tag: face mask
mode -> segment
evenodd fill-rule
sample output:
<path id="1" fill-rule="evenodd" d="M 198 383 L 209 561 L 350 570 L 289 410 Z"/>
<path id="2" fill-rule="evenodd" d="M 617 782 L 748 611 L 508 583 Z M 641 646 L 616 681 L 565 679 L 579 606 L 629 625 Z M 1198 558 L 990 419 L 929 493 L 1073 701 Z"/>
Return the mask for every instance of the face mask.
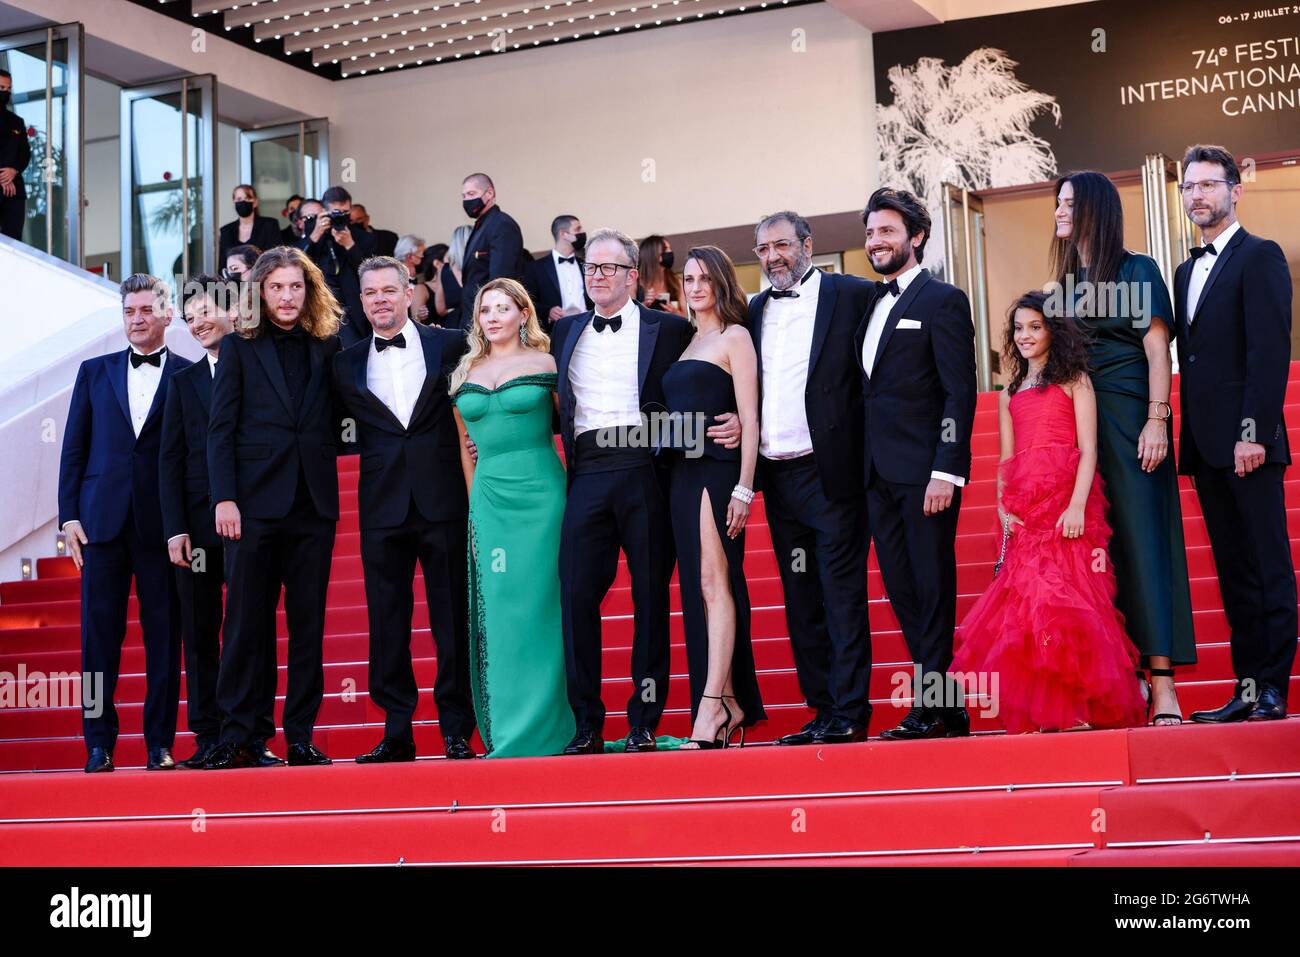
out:
<path id="1" fill-rule="evenodd" d="M 252 201 L 239 201 L 234 204 L 237 215 L 242 218 L 252 215 L 254 207 Z"/>
<path id="2" fill-rule="evenodd" d="M 587 237 L 585 232 L 581 232 L 575 234 L 571 244 L 575 251 L 582 251 L 585 247 Z"/>
<path id="3" fill-rule="evenodd" d="M 470 218 L 477 218 L 482 212 L 485 207 L 484 200 L 480 197 L 472 199 L 466 199 L 462 201 L 462 205 L 465 212 Z"/>
<path id="4" fill-rule="evenodd" d="M 661 253 L 660 262 L 663 268 L 668 269 L 672 268 L 674 261 L 674 256 L 673 251 L 669 250 Z"/>
<path id="5" fill-rule="evenodd" d="M 5 109 L 9 104 L 11 97 L 11 91 L 0 92 L 0 109 Z"/>

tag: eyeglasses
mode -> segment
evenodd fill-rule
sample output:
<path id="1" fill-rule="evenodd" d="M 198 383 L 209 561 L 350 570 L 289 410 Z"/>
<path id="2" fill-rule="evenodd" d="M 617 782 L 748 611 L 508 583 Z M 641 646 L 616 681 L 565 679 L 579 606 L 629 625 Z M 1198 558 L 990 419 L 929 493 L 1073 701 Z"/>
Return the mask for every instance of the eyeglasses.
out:
<path id="1" fill-rule="evenodd" d="M 1202 194 L 1208 194 L 1213 191 L 1218 184 L 1230 185 L 1235 185 L 1232 181 L 1221 179 L 1209 179 L 1191 183 L 1185 183 L 1179 184 L 1179 191 L 1185 195 L 1190 194 L 1198 190 Z"/>
<path id="2" fill-rule="evenodd" d="M 631 270 L 637 267 L 618 263 L 595 263 L 585 262 L 582 266 L 583 274 L 590 277 L 596 275 L 598 270 L 605 277 L 614 277 L 619 269 L 624 269 Z"/>
<path id="3" fill-rule="evenodd" d="M 783 256 L 792 250 L 802 245 L 796 241 L 788 240 L 780 240 L 770 243 L 765 243 L 758 245 L 753 248 L 753 252 L 758 259 L 765 259 L 770 252 L 775 252 L 779 255 Z"/>

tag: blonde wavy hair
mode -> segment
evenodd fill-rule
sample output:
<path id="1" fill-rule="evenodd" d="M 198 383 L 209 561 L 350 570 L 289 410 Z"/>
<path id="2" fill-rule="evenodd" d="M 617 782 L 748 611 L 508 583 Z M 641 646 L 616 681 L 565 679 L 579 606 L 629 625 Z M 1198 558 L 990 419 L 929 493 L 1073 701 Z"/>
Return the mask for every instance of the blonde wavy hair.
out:
<path id="1" fill-rule="evenodd" d="M 261 294 L 262 284 L 273 271 L 280 268 L 298 268 L 303 275 L 306 293 L 298 323 L 311 337 L 322 340 L 338 333 L 344 310 L 328 286 L 321 271 L 302 250 L 293 247 L 281 246 L 268 250 L 260 255 L 243 283 L 237 327 L 243 337 L 251 339 L 261 336 L 270 321 L 269 315 L 264 322 L 261 313 L 267 308 Z"/>
<path id="2" fill-rule="evenodd" d="M 449 384 L 449 394 L 454 395 L 465 384 L 473 367 L 490 354 L 491 346 L 481 327 L 479 316 L 485 294 L 502 291 L 524 315 L 522 345 L 526 348 L 545 352 L 549 351 L 550 338 L 541 328 L 536 312 L 528 293 L 522 284 L 512 278 L 498 278 L 488 282 L 479 289 L 474 302 L 467 334 L 468 350 L 450 375 Z"/>

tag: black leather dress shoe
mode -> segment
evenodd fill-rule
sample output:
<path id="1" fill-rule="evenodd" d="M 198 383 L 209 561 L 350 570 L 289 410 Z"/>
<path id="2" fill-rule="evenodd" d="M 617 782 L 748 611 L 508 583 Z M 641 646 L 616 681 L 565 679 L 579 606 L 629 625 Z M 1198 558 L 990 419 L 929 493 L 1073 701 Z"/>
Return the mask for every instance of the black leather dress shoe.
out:
<path id="1" fill-rule="evenodd" d="M 626 740 L 626 752 L 650 752 L 656 750 L 656 741 L 654 732 L 648 728 L 643 726 L 631 727 Z"/>
<path id="2" fill-rule="evenodd" d="M 255 766 L 255 759 L 252 753 L 245 746 L 233 743 L 223 743 L 216 746 L 209 754 L 203 766 L 205 770 L 219 770 L 251 767 Z"/>
<path id="3" fill-rule="evenodd" d="M 1253 721 L 1283 719 L 1287 717 L 1286 699 L 1275 689 L 1269 686 L 1265 686 L 1253 711 L 1249 716 L 1248 720 Z"/>
<path id="4" fill-rule="evenodd" d="M 1257 703 L 1245 700 L 1235 693 L 1227 704 L 1217 709 L 1193 712 L 1189 717 L 1192 722 L 1218 724 L 1239 722 L 1247 720 L 1255 709 Z"/>
<path id="5" fill-rule="evenodd" d="M 170 770 L 175 768 L 175 762 L 171 750 L 167 748 L 150 748 L 147 753 L 147 759 L 146 770 Z"/>
<path id="6" fill-rule="evenodd" d="M 776 741 L 776 745 L 788 746 L 809 745 L 815 742 L 817 735 L 824 731 L 831 720 L 827 717 L 818 716 L 803 726 L 800 731 L 783 736 Z"/>
<path id="7" fill-rule="evenodd" d="M 291 744 L 288 749 L 287 756 L 287 763 L 291 766 L 303 766 L 326 765 L 332 764 L 331 759 L 322 752 L 313 744 L 309 741 Z"/>
<path id="8" fill-rule="evenodd" d="M 262 739 L 254 739 L 250 744 L 248 750 L 253 759 L 254 765 L 260 767 L 283 766 L 286 762 L 273 752 Z"/>
<path id="9" fill-rule="evenodd" d="M 968 711 L 964 708 L 947 709 L 941 713 L 941 719 L 944 723 L 945 737 L 961 737 L 970 735 L 970 720 Z"/>
<path id="10" fill-rule="evenodd" d="M 195 752 L 191 757 L 176 762 L 177 767 L 188 769 L 202 769 L 208 757 L 217 746 L 213 741 L 201 744 L 197 744 Z"/>
<path id="11" fill-rule="evenodd" d="M 87 764 L 84 769 L 85 773 L 98 773 L 115 771 L 111 753 L 106 749 L 100 747 L 90 748 Z"/>
<path id="12" fill-rule="evenodd" d="M 414 740 L 410 738 L 395 738 L 385 737 L 369 752 L 359 756 L 355 760 L 359 764 L 412 762 L 416 759 L 416 750 Z"/>
<path id="13" fill-rule="evenodd" d="M 946 737 L 945 724 L 939 712 L 923 708 L 913 708 L 897 727 L 882 732 L 881 736 L 882 740 L 914 740 Z"/>
<path id="14" fill-rule="evenodd" d="M 463 760 L 474 759 L 478 757 L 466 737 L 458 735 L 444 736 L 444 745 L 446 758 L 453 760 Z M 412 741 L 412 750 L 415 745 Z"/>
<path id="15" fill-rule="evenodd" d="M 822 728 L 820 732 L 814 736 L 814 744 L 835 744 L 859 742 L 868 739 L 868 728 L 861 723 L 842 718 L 831 718 Z"/>
<path id="16" fill-rule="evenodd" d="M 563 753 L 567 755 L 586 754 L 604 754 L 604 742 L 599 733 L 588 730 L 580 730 L 564 749 Z"/>

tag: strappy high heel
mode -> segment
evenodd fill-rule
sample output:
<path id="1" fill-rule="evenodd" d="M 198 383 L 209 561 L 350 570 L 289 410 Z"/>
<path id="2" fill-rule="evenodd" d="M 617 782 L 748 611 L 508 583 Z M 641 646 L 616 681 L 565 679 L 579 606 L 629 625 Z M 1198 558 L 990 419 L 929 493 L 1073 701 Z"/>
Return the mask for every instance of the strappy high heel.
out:
<path id="1" fill-rule="evenodd" d="M 717 733 L 723 736 L 710 741 L 695 739 L 688 739 L 688 743 L 694 744 L 701 750 L 721 749 L 727 747 L 729 735 L 727 731 L 732 719 L 731 711 L 726 705 L 722 696 L 701 695 L 702 699 L 718 700 L 725 714 L 725 718 Z"/>
<path id="2" fill-rule="evenodd" d="M 724 747 L 729 746 L 731 737 L 736 728 L 731 725 L 730 711 L 728 708 L 728 721 L 726 726 L 724 726 Z M 742 725 L 739 726 L 740 736 L 739 747 L 744 748 L 746 728 Z M 723 698 L 728 698 L 737 702 L 737 708 L 739 711 L 739 703 L 737 698 L 733 695 L 724 695 Z M 724 701 L 724 708 L 726 707 Z"/>
<path id="3" fill-rule="evenodd" d="M 1181 713 L 1162 712 L 1154 715 L 1150 714 L 1154 699 L 1154 686 L 1151 684 L 1148 699 L 1148 724 L 1153 725 L 1163 719 L 1170 720 L 1176 724 L 1160 726 L 1172 726 L 1184 724 Z M 1167 677 L 1174 678 L 1175 670 L 1171 668 L 1151 668 L 1148 673 L 1153 677 Z"/>

